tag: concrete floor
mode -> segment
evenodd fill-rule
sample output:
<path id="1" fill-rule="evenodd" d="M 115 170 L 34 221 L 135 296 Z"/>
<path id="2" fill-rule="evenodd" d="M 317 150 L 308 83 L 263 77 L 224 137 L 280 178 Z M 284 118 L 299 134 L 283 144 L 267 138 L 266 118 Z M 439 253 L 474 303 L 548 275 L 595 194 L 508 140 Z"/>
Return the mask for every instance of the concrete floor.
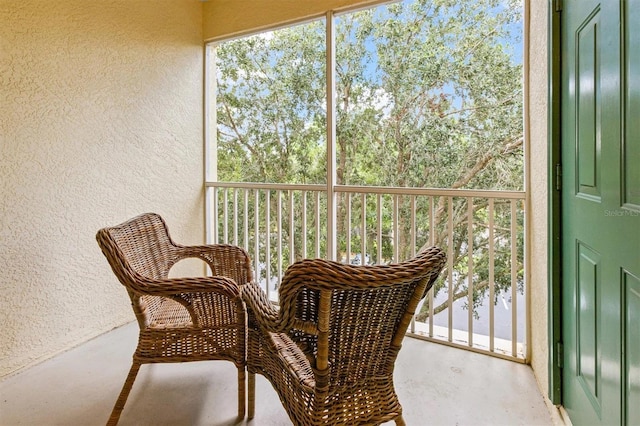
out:
<path id="1" fill-rule="evenodd" d="M 552 418 L 538 389 L 530 367 L 512 362 L 406 337 L 396 364 L 395 381 L 407 425 L 553 425 Z M 137 324 L 132 323 L 112 331 L 42 363 L 6 378 L 0 382 L 0 426 L 24 425 L 45 426 L 54 425 L 83 426 L 102 425 L 106 422 L 128 371 L 137 336 Z M 179 364 L 143 365 L 132 390 L 120 420 L 121 425 L 241 425 L 268 426 L 290 425 L 289 420 L 270 384 L 262 376 L 257 376 L 256 415 L 252 422 L 236 420 L 237 403 L 236 368 L 229 362 L 213 361 Z"/>

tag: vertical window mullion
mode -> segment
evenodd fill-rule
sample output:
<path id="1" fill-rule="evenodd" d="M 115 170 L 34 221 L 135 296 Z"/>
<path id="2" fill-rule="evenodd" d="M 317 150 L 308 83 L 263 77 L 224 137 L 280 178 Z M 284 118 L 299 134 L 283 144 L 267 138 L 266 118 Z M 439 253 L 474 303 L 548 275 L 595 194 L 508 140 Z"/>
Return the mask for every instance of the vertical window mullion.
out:
<path id="1" fill-rule="evenodd" d="M 337 183 L 336 162 L 336 150 L 335 141 L 336 137 L 335 102 L 336 97 L 335 64 L 335 22 L 333 13 L 330 10 L 326 15 L 326 79 L 327 103 L 326 107 L 327 113 L 326 121 L 327 127 L 327 174 L 326 178 L 327 184 L 327 259 L 332 260 L 337 260 L 337 238 L 336 234 L 337 212 L 337 200 L 335 188 Z"/>

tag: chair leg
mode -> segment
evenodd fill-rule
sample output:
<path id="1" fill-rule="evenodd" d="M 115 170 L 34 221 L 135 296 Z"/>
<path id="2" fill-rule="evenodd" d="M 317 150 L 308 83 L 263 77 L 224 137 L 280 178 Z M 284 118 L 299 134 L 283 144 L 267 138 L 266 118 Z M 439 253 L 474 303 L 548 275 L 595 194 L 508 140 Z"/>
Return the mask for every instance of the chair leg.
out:
<path id="1" fill-rule="evenodd" d="M 255 373 L 249 372 L 248 375 L 248 418 L 253 419 L 255 412 Z"/>
<path id="2" fill-rule="evenodd" d="M 245 408 L 246 404 L 245 395 L 245 366 L 238 368 L 238 418 L 243 419 L 245 415 Z"/>
<path id="3" fill-rule="evenodd" d="M 400 416 L 399 416 L 395 418 L 395 422 L 397 426 L 406 426 L 406 424 L 401 414 Z"/>
<path id="4" fill-rule="evenodd" d="M 121 391 L 119 396 L 115 404 L 109 419 L 106 426 L 115 426 L 118 422 L 122 411 L 127 400 L 129 394 L 137 375 L 141 365 L 139 362 L 134 361 L 129 372 Z"/>

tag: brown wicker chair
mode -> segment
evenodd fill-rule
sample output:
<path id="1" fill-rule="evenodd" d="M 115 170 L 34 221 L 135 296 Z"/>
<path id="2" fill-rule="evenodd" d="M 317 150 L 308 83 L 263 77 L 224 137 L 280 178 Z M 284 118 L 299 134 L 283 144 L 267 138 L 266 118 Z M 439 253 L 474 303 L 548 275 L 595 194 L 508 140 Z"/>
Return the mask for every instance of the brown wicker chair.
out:
<path id="1" fill-rule="evenodd" d="M 370 425 L 395 420 L 396 424 L 404 424 L 401 407 L 393 385 L 394 364 L 405 333 L 419 302 L 434 283 L 445 263 L 445 253 L 434 246 L 423 251 L 414 258 L 398 264 L 370 266 L 356 266 L 318 259 L 298 261 L 287 269 L 279 290 L 280 310 L 274 308 L 260 288 L 253 282 L 242 288 L 242 295 L 247 305 L 248 325 L 248 417 L 253 419 L 255 404 L 255 373 L 261 374 L 269 380 L 277 392 L 292 422 L 297 425 Z"/>
<path id="2" fill-rule="evenodd" d="M 238 370 L 238 417 L 245 417 L 245 403 L 246 315 L 244 305 L 240 297 L 240 286 L 252 280 L 250 260 L 246 252 L 238 247 L 228 245 L 182 246 L 174 243 L 170 237 L 165 221 L 157 214 L 150 213 L 141 215 L 119 225 L 99 230 L 96 236 L 99 245 L 120 282 L 127 288 L 140 329 L 138 344 L 133 356 L 133 363 L 107 424 L 117 424 L 141 364 L 152 363 L 169 363 L 208 360 L 228 360 L 233 362 Z M 168 278 L 169 269 L 179 260 L 192 257 L 201 259 L 210 266 L 213 277 Z"/>

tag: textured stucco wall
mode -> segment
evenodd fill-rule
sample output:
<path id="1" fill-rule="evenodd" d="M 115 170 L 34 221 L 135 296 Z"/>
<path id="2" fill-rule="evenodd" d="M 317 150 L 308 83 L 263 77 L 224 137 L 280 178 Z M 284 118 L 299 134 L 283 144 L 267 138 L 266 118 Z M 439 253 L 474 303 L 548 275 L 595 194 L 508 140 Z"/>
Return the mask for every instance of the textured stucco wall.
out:
<path id="1" fill-rule="evenodd" d="M 286 23 L 293 22 L 321 15 L 330 10 L 339 10 L 348 7 L 357 7 L 380 3 L 382 0 L 324 0 L 320 1 L 304 0 L 210 0 L 203 3 L 204 25 L 204 39 L 207 40 L 241 34 Z"/>
<path id="2" fill-rule="evenodd" d="M 0 7 L 0 277 L 1 284 L 0 377 L 87 340 L 134 318 L 124 288 L 117 283 L 96 243 L 94 234 L 100 227 L 115 224 L 142 212 L 155 211 L 166 217 L 175 240 L 186 243 L 203 242 L 202 47 L 202 3 L 195 0 L 1 0 Z"/>
<path id="3" fill-rule="evenodd" d="M 531 172 L 530 181 L 530 193 L 531 207 L 528 213 L 530 244 L 529 284 L 530 286 L 532 366 L 541 391 L 546 396 L 548 385 L 548 312 L 547 307 L 548 289 L 547 263 L 548 195 L 547 163 L 548 147 L 547 129 L 548 97 L 548 84 L 547 80 L 548 52 L 547 36 L 548 30 L 547 15 L 548 9 L 546 1 L 536 0 L 529 0 L 530 24 L 530 48 L 529 53 L 530 77 L 529 109 L 530 153 L 529 164 Z"/>

